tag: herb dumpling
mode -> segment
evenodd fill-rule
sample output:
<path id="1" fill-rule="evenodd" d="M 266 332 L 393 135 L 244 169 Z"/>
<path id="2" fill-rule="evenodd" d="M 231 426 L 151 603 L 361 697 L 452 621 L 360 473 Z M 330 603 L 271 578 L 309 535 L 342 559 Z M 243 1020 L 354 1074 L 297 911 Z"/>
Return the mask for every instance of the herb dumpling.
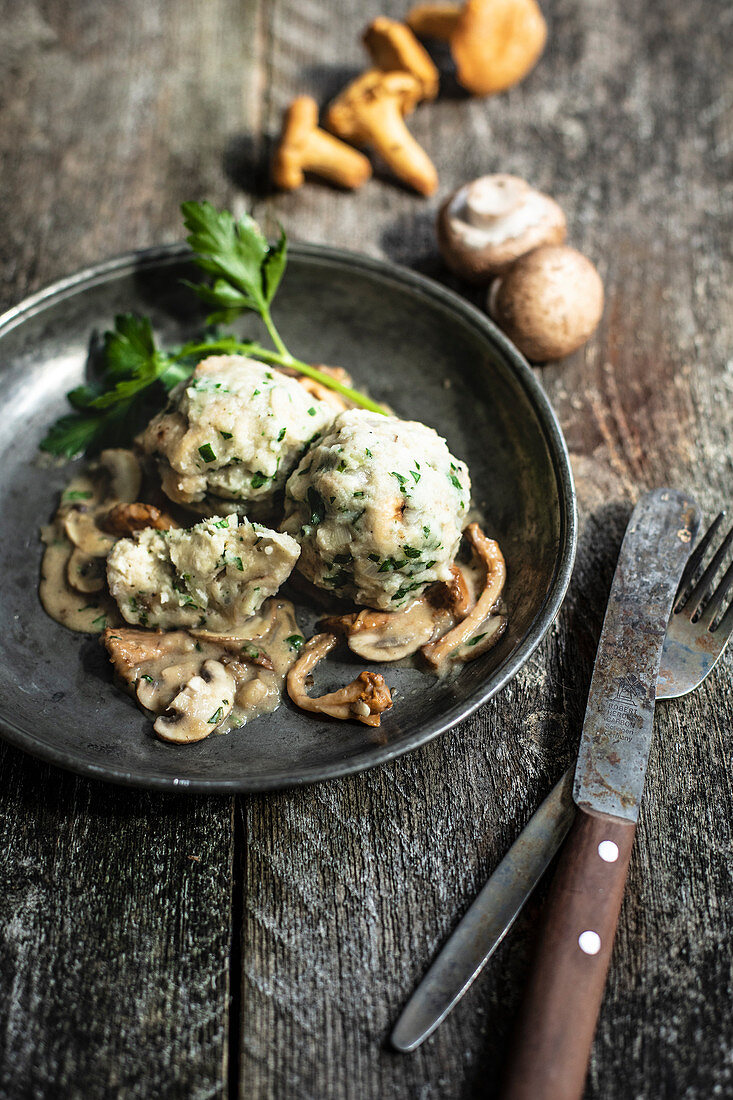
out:
<path id="1" fill-rule="evenodd" d="M 267 597 L 274 595 L 290 574 L 300 553 L 298 543 L 287 535 L 269 529 L 234 514 L 207 519 L 189 529 L 160 530 L 148 528 L 116 542 L 107 559 L 108 587 L 127 623 L 156 628 L 198 627 L 217 632 L 230 631 L 256 612 Z"/>
<path id="2" fill-rule="evenodd" d="M 190 379 L 173 389 L 168 407 L 151 420 L 142 437 L 143 450 L 157 457 L 163 490 L 173 500 L 207 514 L 234 509 L 250 514 L 252 504 L 261 506 L 254 512 L 260 517 L 283 485 L 307 444 L 333 420 L 333 408 L 311 396 L 299 382 L 264 364 L 241 356 L 212 356 L 199 363 Z"/>
<path id="3" fill-rule="evenodd" d="M 349 410 L 338 415 L 327 433 L 310 448 L 287 481 L 283 529 L 301 543 L 299 570 L 313 583 L 369 607 L 393 611 L 406 605 L 434 581 L 450 579 L 450 566 L 456 554 L 470 501 L 470 481 L 467 467 L 450 453 L 446 443 L 434 430 L 424 425 L 360 410 Z"/>

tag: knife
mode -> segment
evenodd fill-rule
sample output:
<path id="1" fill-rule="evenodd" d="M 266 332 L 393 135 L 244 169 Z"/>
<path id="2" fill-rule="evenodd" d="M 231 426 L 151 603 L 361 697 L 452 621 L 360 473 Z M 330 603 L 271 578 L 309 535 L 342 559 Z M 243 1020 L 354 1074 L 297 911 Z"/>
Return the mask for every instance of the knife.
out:
<path id="1" fill-rule="evenodd" d="M 624 538 L 612 585 L 593 672 L 574 780 L 573 797 L 577 810 L 554 877 L 537 952 L 520 1015 L 501 1093 L 505 1100 L 572 1100 L 581 1096 L 621 905 L 643 789 L 653 725 L 656 685 L 665 633 L 677 586 L 699 524 L 699 511 L 694 501 L 673 489 L 660 489 L 647 494 L 636 505 Z"/>

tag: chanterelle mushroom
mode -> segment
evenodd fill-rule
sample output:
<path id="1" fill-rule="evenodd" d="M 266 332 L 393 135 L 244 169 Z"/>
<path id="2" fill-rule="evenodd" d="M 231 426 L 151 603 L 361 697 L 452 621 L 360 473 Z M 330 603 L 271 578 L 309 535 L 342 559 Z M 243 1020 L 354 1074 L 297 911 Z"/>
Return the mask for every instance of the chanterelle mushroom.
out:
<path id="1" fill-rule="evenodd" d="M 459 620 L 465 618 L 471 608 L 473 601 L 462 569 L 454 563 L 450 568 L 451 580 L 436 586 L 429 590 L 428 596 L 433 607 L 437 609 L 446 608 L 454 618 Z"/>
<path id="2" fill-rule="evenodd" d="M 403 116 L 411 111 L 424 95 L 420 81 L 410 73 L 398 71 L 385 72 L 372 68 L 347 86 L 331 104 L 326 114 L 326 126 L 341 138 L 370 148 L 381 156 L 398 177 L 421 194 L 430 195 L 436 190 L 438 183 L 437 173 L 430 159 L 406 127 Z"/>
<path id="3" fill-rule="evenodd" d="M 120 502 L 112 506 L 107 513 L 101 516 L 99 520 L 99 525 L 104 531 L 117 536 L 125 536 L 149 527 L 159 530 L 168 530 L 178 526 L 172 518 L 152 505 L 139 502 L 132 502 L 124 503 Z"/>
<path id="4" fill-rule="evenodd" d="M 562 210 L 552 198 L 536 190 L 519 177 L 505 174 L 484 176 L 465 184 L 448 197 L 441 207 L 437 219 L 437 235 L 439 248 L 446 263 L 460 277 L 477 284 L 487 283 L 493 276 L 505 270 L 521 256 L 544 244 L 562 244 L 566 234 L 566 221 Z"/>
<path id="5" fill-rule="evenodd" d="M 594 265 L 578 251 L 566 246 L 544 246 L 524 256 L 493 284 L 489 296 L 489 309 L 492 317 L 528 358 L 537 362 L 558 359 L 573 352 L 587 341 L 599 323 L 603 309 L 604 295 L 602 281 Z"/>
<path id="6" fill-rule="evenodd" d="M 410 73 L 420 82 L 424 99 L 431 100 L 435 98 L 438 92 L 439 80 L 439 71 L 427 52 L 407 25 L 380 15 L 366 29 L 363 39 L 366 48 L 375 66 L 383 71 L 404 71 Z"/>
<path id="7" fill-rule="evenodd" d="M 488 618 L 502 591 L 506 577 L 506 568 L 503 556 L 497 543 L 485 535 L 477 523 L 471 523 L 466 529 L 465 536 L 486 566 L 487 574 L 484 588 L 473 608 L 461 622 L 438 640 L 424 646 L 421 651 L 429 663 L 437 668 L 457 650 L 470 641 L 484 622 Z"/>
<path id="8" fill-rule="evenodd" d="M 281 138 L 273 162 L 273 178 L 276 185 L 285 190 L 294 190 L 303 184 L 306 172 L 311 172 L 347 189 L 356 189 L 369 179 L 372 173 L 371 165 L 367 157 L 318 127 L 318 109 L 315 100 L 304 94 L 292 101 L 285 115 Z"/>
<path id="9" fill-rule="evenodd" d="M 381 674 L 365 671 L 360 673 L 355 680 L 338 690 L 316 698 L 307 695 L 306 679 L 321 659 L 325 657 L 336 644 L 337 640 L 333 634 L 324 633 L 315 636 L 306 643 L 299 658 L 289 671 L 287 678 L 287 688 L 291 700 L 302 709 L 343 720 L 354 719 L 372 727 L 379 727 L 382 712 L 392 707 L 391 693 Z"/>
<path id="10" fill-rule="evenodd" d="M 314 379 L 304 377 L 298 379 L 298 382 L 315 398 L 329 405 L 337 411 L 343 411 L 350 407 L 344 398 L 337 392 L 328 388 Z"/>
<path id="11" fill-rule="evenodd" d="M 418 36 L 443 38 L 449 41 L 459 83 L 472 94 L 484 96 L 503 91 L 522 80 L 534 66 L 542 53 L 547 38 L 547 26 L 536 0 L 466 0 L 465 4 L 419 4 L 409 12 L 406 21 Z"/>

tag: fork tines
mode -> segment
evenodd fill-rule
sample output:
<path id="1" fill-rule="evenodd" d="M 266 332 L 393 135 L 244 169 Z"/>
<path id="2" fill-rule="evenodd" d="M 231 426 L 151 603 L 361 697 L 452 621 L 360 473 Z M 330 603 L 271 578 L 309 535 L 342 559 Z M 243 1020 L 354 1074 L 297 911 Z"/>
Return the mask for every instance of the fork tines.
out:
<path id="1" fill-rule="evenodd" d="M 724 575 L 708 600 L 707 598 L 716 574 L 720 568 L 733 541 L 733 526 L 728 532 L 702 574 L 691 589 L 703 562 L 706 553 L 725 518 L 726 513 L 721 511 L 711 524 L 692 553 L 682 575 L 674 608 L 675 613 L 683 612 L 693 621 L 706 623 L 709 629 L 733 630 L 733 602 L 714 628 L 712 624 L 733 584 L 733 562 L 729 565 Z"/>

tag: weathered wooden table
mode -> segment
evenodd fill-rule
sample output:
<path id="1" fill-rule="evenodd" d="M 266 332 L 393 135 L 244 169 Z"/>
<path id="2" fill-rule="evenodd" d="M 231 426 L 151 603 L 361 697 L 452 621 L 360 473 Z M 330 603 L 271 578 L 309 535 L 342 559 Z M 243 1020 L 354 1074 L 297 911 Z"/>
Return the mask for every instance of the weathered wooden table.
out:
<path id="1" fill-rule="evenodd" d="M 164 797 L 94 784 L 3 749 L 2 824 L 1 1097 L 449 1098 L 491 1094 L 537 926 L 538 898 L 474 989 L 432 1039 L 414 1056 L 395 1055 L 385 1045 L 391 1023 L 445 935 L 574 752 L 613 563 L 632 500 L 645 488 L 668 482 L 693 490 L 710 515 L 732 498 L 732 396 L 730 272 L 732 111 L 730 5 L 723 0 L 628 5 L 619 0 L 554 0 L 547 53 L 525 84 L 493 100 L 467 100 L 448 81 L 441 101 L 417 111 L 412 127 L 440 168 L 441 193 L 483 171 L 514 171 L 554 194 L 568 214 L 571 241 L 596 260 L 607 285 L 603 326 L 583 352 L 539 372 L 564 425 L 577 476 L 582 526 L 576 571 L 562 615 L 540 650 L 508 689 L 463 726 L 412 755 L 359 777 L 274 796 L 237 798 Z M 364 65 L 358 32 L 380 10 L 399 18 L 408 4 L 322 0 L 132 0 L 112 5 L 83 0 L 0 0 L 0 297 L 5 306 L 91 261 L 180 236 L 179 201 L 203 197 L 251 210 L 271 228 L 278 217 L 292 236 L 342 245 L 409 264 L 453 285 L 436 257 L 432 226 L 435 206 L 380 178 L 350 196 L 313 184 L 287 197 L 269 192 L 266 165 L 282 109 L 295 92 L 310 91 L 323 101 Z M 639 833 L 588 1084 L 589 1097 L 708 1098 L 733 1094 L 731 819 L 731 653 L 694 697 L 660 706 Z"/>

